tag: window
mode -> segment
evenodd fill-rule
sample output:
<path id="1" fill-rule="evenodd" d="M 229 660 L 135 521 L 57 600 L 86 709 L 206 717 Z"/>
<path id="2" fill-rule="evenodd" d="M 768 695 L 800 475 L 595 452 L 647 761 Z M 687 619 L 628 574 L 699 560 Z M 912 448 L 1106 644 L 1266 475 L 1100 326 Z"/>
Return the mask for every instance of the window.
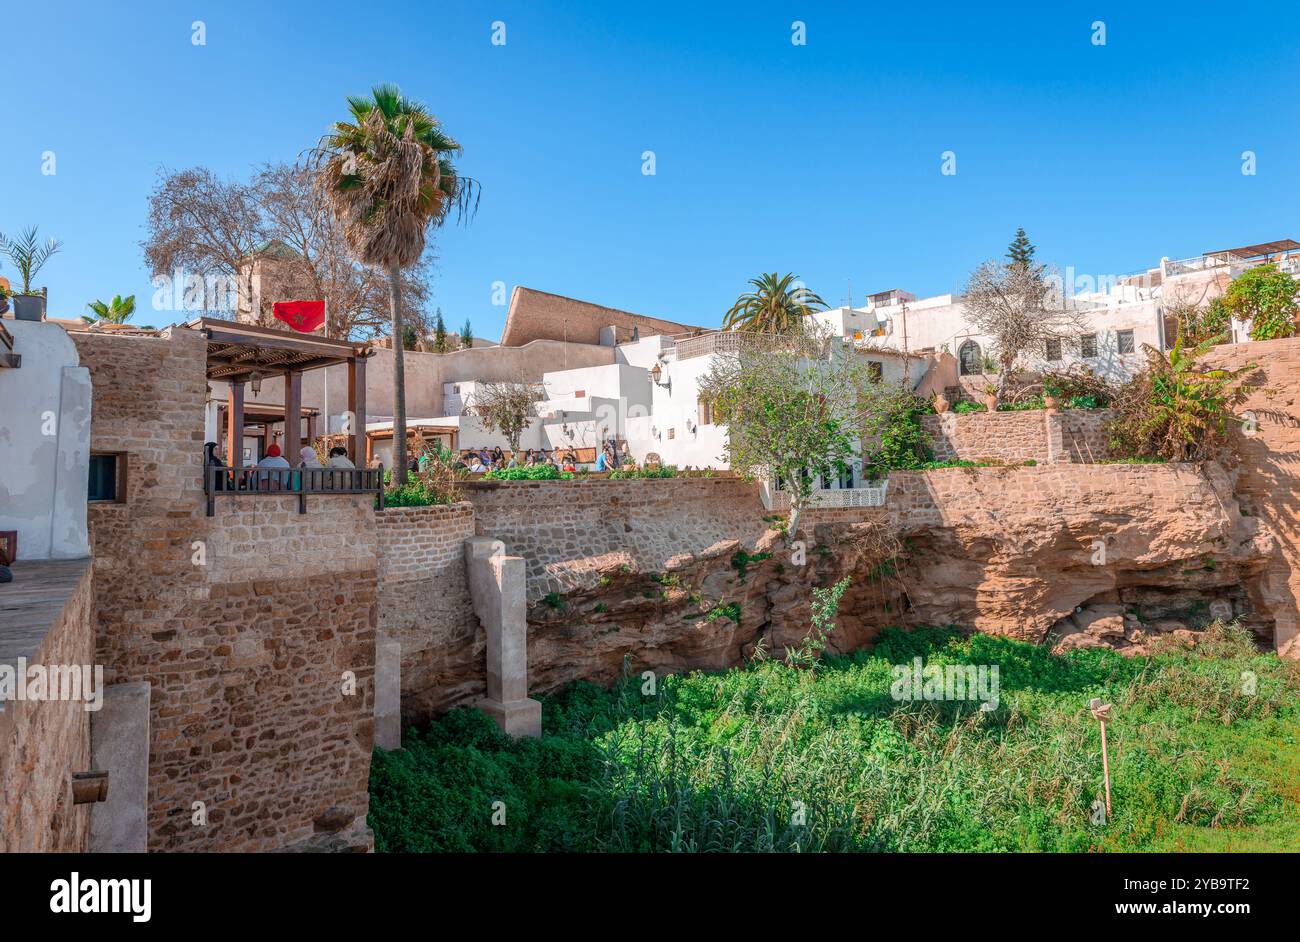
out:
<path id="1" fill-rule="evenodd" d="M 1045 342 L 1045 359 L 1049 361 L 1060 361 L 1062 358 L 1062 347 L 1060 339 L 1050 339 Z"/>
<path id="2" fill-rule="evenodd" d="M 982 373 L 982 351 L 976 342 L 968 340 L 959 345 L 959 371 L 961 375 L 976 375 Z"/>
<path id="3" fill-rule="evenodd" d="M 667 438 L 670 440 L 675 439 L 675 428 L 669 428 L 667 431 Z"/>
<path id="4" fill-rule="evenodd" d="M 1134 331 L 1130 329 L 1128 330 L 1121 330 L 1117 332 L 1118 353 L 1122 354 L 1130 354 L 1135 352 L 1134 337 Z"/>
<path id="5" fill-rule="evenodd" d="M 124 473 L 126 464 L 126 455 L 114 453 L 92 453 L 90 457 L 88 479 L 88 500 L 99 502 L 119 502 L 125 499 Z"/>
<path id="6" fill-rule="evenodd" d="M 586 397 L 586 392 L 584 389 L 580 389 L 574 391 L 574 398 L 582 398 Z"/>
<path id="7" fill-rule="evenodd" d="M 705 425 L 713 424 L 713 413 L 711 401 L 705 398 L 700 398 L 698 401 L 698 425 Z"/>
<path id="8" fill-rule="evenodd" d="M 1080 341 L 1081 356 L 1084 358 L 1093 358 L 1097 357 L 1097 338 L 1095 334 L 1081 336 Z"/>
<path id="9" fill-rule="evenodd" d="M 868 362 L 868 374 L 870 382 L 879 384 L 883 379 L 883 364 L 879 362 Z"/>

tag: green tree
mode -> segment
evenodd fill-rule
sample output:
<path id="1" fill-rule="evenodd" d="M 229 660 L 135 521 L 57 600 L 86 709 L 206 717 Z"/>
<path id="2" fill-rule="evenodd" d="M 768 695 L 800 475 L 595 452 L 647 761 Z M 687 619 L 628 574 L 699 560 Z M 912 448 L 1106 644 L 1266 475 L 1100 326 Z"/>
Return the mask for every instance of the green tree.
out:
<path id="1" fill-rule="evenodd" d="M 1018 227 L 1013 240 L 1010 244 L 1006 256 L 1011 264 L 1027 268 L 1033 266 L 1036 247 L 1028 239 L 1023 227 Z"/>
<path id="2" fill-rule="evenodd" d="M 1300 312 L 1296 297 L 1300 289 L 1300 282 L 1270 264 L 1249 269 L 1232 283 L 1223 297 L 1223 305 L 1237 320 L 1251 320 L 1251 340 L 1267 340 L 1294 336 L 1297 331 L 1297 316 Z"/>
<path id="3" fill-rule="evenodd" d="M 474 338 L 471 324 L 468 318 L 460 331 L 460 343 L 462 349 L 468 349 L 472 348 Z"/>
<path id="4" fill-rule="evenodd" d="M 434 342 L 433 348 L 435 353 L 443 354 L 447 352 L 447 334 L 442 312 L 439 306 L 436 311 Z"/>
<path id="5" fill-rule="evenodd" d="M 783 335 L 748 334 L 730 351 L 719 352 L 700 382 L 701 394 L 713 403 L 715 417 L 728 425 L 725 448 L 731 468 L 742 475 L 762 475 L 789 495 L 791 509 L 788 531 L 792 538 L 798 531 L 800 516 L 811 501 L 819 475 L 841 475 L 855 458 L 863 435 L 866 416 L 886 387 L 872 381 L 863 356 L 849 349 L 834 349 L 838 341 L 817 330 L 795 328 Z"/>
<path id="6" fill-rule="evenodd" d="M 418 263 L 424 251 L 428 227 L 441 225 L 453 210 L 464 219 L 472 212 L 477 186 L 472 180 L 459 176 L 451 161 L 462 149 L 423 106 L 403 97 L 395 85 L 376 85 L 370 97 L 348 97 L 349 121 L 338 121 L 317 150 L 321 160 L 318 182 L 344 226 L 347 241 L 362 263 L 383 267 L 388 273 L 394 361 L 394 441 L 406 442 L 406 415 L 401 310 L 402 270 Z M 395 481 L 400 487 L 407 479 L 407 460 L 396 460 Z"/>
<path id="7" fill-rule="evenodd" d="M 780 334 L 789 332 L 801 324 L 805 315 L 828 308 L 826 303 L 817 295 L 799 283 L 798 277 L 790 272 L 781 277 L 776 272 L 748 280 L 753 290 L 742 294 L 724 316 L 723 329 L 745 330 L 757 333 Z"/>
<path id="8" fill-rule="evenodd" d="M 107 304 L 101 300 L 95 300 L 87 304 L 88 308 L 94 312 L 95 317 L 83 315 L 82 319 L 89 324 L 101 321 L 117 324 L 123 324 L 130 320 L 135 311 L 135 295 L 124 297 L 117 295 Z"/>

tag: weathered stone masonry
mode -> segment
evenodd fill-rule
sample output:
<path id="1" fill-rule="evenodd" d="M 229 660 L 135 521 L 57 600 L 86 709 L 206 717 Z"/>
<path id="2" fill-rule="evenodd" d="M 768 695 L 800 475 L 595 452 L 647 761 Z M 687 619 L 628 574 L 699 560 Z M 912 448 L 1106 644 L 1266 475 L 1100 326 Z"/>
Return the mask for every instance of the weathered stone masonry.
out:
<path id="1" fill-rule="evenodd" d="M 197 332 L 173 330 L 159 338 L 74 334 L 83 363 L 90 368 L 94 387 L 92 449 L 125 454 L 127 488 L 122 503 L 91 505 L 89 523 L 94 563 L 98 661 L 106 666 L 107 682 L 147 681 L 152 684 L 148 850 L 262 850 L 283 848 L 328 832 L 350 845 L 366 847 L 367 786 L 372 734 L 377 568 L 374 514 L 367 496 L 312 497 L 308 514 L 299 515 L 295 497 L 221 497 L 214 517 L 205 517 L 201 473 L 206 344 Z M 208 824 L 194 825 L 195 802 L 202 802 Z M 343 693 L 345 671 L 356 678 L 356 694 Z"/>

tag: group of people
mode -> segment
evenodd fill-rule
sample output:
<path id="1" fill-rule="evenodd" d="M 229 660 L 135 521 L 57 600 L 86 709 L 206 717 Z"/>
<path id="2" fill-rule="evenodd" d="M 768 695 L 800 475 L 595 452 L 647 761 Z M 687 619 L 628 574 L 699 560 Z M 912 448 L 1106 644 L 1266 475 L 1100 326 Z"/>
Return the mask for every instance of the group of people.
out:
<path id="1" fill-rule="evenodd" d="M 550 465 L 564 472 L 577 472 L 579 463 L 576 454 L 573 449 L 565 450 L 534 449 L 529 448 L 520 453 L 512 453 L 509 458 L 499 446 L 491 449 L 486 448 L 464 452 L 456 467 L 475 473 L 481 473 L 512 468 Z M 595 471 L 600 472 L 618 469 L 622 461 L 619 451 L 610 440 L 602 446 L 595 463 Z"/>
<path id="2" fill-rule="evenodd" d="M 315 449 L 309 445 L 300 448 L 298 464 L 293 465 L 284 457 L 278 444 L 272 443 L 259 461 L 245 467 L 269 471 L 319 469 L 355 469 L 355 465 L 348 457 L 347 449 L 337 445 L 329 450 L 326 462 L 322 463 Z M 222 474 L 217 476 L 217 489 L 256 487 L 260 489 L 280 489 L 282 480 L 288 476 L 277 474 L 251 474 L 247 472 L 240 478 Z M 228 467 L 217 453 L 217 443 L 208 441 L 205 445 L 205 466 L 224 469 Z"/>

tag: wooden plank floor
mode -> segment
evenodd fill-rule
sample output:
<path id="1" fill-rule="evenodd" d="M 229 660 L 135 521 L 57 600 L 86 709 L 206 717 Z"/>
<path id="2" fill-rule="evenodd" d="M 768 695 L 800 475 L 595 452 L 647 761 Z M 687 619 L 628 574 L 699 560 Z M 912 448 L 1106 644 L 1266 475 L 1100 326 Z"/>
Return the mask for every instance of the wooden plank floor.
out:
<path id="1" fill-rule="evenodd" d="M 19 656 L 32 661 L 38 651 L 49 629 L 58 619 L 68 599 L 90 565 L 90 558 L 67 560 L 17 561 L 12 566 L 13 582 L 0 585 L 0 664 L 14 666 Z"/>

